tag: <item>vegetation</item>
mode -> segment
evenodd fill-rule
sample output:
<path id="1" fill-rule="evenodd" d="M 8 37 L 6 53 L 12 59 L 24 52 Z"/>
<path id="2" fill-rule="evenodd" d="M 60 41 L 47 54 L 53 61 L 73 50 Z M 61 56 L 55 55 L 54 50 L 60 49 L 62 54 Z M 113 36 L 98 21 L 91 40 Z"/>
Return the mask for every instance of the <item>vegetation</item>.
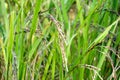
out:
<path id="1" fill-rule="evenodd" d="M 0 0 L 0 79 L 3 80 L 120 80 L 120 30 L 120 4 L 120 0 Z"/>

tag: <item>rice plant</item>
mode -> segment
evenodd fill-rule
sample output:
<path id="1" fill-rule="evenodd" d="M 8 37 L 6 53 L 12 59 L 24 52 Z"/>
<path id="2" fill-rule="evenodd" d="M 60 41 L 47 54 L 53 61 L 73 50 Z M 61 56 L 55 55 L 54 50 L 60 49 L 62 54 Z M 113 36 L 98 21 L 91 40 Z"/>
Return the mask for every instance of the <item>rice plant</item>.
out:
<path id="1" fill-rule="evenodd" d="M 0 0 L 0 79 L 3 80 L 120 80 L 120 37 L 119 39 L 120 33 L 120 0 Z"/>

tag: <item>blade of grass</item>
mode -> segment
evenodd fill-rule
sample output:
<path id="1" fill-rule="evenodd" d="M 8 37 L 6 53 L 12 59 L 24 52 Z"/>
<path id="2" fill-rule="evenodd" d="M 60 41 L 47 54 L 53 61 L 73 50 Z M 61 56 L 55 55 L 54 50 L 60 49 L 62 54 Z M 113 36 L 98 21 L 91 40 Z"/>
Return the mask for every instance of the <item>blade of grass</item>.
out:
<path id="1" fill-rule="evenodd" d="M 34 34 L 37 26 L 38 17 L 38 13 L 40 9 L 40 6 L 42 2 L 42 0 L 37 0 L 36 3 L 36 4 L 33 17 L 32 22 L 30 33 L 29 39 L 31 39 L 33 34 Z"/>
<path id="2" fill-rule="evenodd" d="M 108 33 L 113 26 L 120 20 L 120 16 L 118 19 L 105 29 L 105 31 L 101 34 L 92 42 L 88 48 L 89 49 L 93 46 L 97 44 L 98 43 L 100 43 L 108 34 Z"/>
<path id="3" fill-rule="evenodd" d="M 10 76 L 9 71 L 9 66 L 11 66 L 12 55 L 12 51 L 14 44 L 14 22 L 15 12 L 11 12 L 10 19 L 10 24 L 9 31 L 8 40 L 11 40 L 7 42 L 7 64 L 6 65 L 7 69 L 6 67 L 7 74 L 6 79 L 8 80 L 9 78 L 9 74 Z"/>

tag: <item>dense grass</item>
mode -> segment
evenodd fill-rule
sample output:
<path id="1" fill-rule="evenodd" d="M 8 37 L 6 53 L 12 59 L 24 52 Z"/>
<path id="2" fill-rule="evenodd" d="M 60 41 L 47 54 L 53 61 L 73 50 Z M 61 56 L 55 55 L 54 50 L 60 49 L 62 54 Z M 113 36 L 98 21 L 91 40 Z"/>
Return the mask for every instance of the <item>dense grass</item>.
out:
<path id="1" fill-rule="evenodd" d="M 120 36 L 120 6 L 120 0 L 0 0 L 0 79 L 3 80 L 61 80 L 120 80 Z"/>

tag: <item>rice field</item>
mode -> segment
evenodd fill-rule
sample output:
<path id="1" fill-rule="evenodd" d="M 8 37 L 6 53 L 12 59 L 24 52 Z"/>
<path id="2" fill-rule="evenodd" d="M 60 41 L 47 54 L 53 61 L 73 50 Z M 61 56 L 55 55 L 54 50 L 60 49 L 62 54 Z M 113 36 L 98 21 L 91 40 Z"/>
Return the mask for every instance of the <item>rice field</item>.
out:
<path id="1" fill-rule="evenodd" d="M 120 80 L 120 22 L 120 0 L 0 0 L 0 80 Z"/>

